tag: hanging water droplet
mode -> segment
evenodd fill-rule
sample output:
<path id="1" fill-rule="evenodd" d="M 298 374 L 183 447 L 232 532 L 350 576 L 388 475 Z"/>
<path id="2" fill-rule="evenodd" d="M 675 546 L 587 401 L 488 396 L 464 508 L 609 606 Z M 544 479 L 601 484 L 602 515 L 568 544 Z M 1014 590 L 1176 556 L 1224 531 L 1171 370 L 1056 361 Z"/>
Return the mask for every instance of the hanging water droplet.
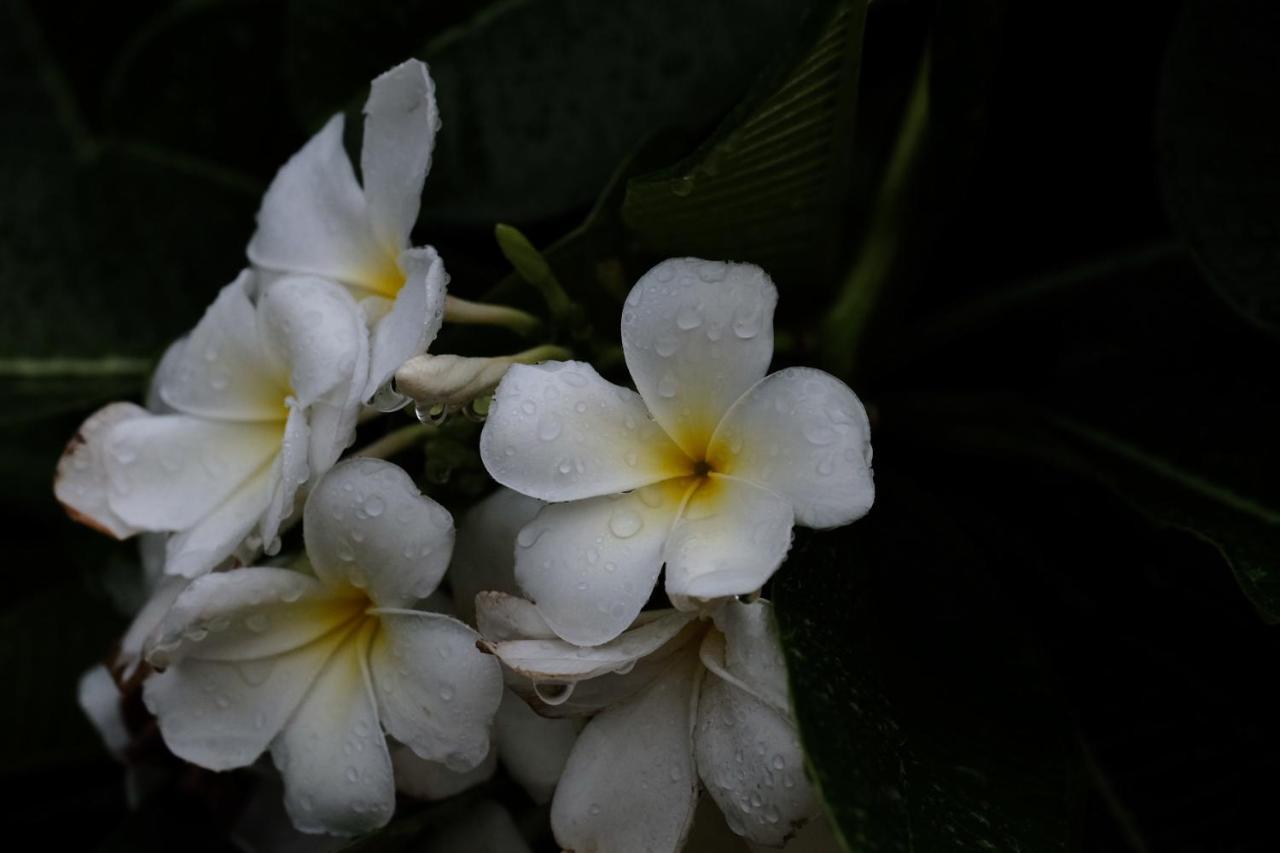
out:
<path id="1" fill-rule="evenodd" d="M 535 682 L 533 688 L 536 696 L 544 703 L 551 706 L 559 706 L 568 700 L 572 694 L 575 685 L 558 682 Z"/>

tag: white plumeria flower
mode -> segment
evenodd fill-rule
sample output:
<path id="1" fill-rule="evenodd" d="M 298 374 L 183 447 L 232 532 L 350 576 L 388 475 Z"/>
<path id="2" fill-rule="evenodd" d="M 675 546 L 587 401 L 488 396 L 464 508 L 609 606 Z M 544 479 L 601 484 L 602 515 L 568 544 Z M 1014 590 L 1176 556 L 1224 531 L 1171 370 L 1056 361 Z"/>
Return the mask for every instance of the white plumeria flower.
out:
<path id="1" fill-rule="evenodd" d="M 359 300 L 371 328 L 370 371 L 361 397 L 367 401 L 404 361 L 425 351 L 442 324 L 447 277 L 442 262 L 433 247 L 411 248 L 409 243 L 440 122 L 432 81 L 425 63 L 411 59 L 374 79 L 366 106 L 361 160 L 361 184 L 343 147 L 344 116 L 337 114 L 279 171 L 264 197 L 248 252 L 250 262 L 269 273 L 299 273 L 323 277 L 347 285 Z"/>
<path id="2" fill-rule="evenodd" d="M 489 779 L 500 762 L 535 803 L 549 803 L 582 723 L 576 719 L 554 719 L 540 716 L 511 690 L 506 690 L 494 721 L 494 748 L 485 763 L 469 774 L 457 774 L 440 765 L 423 761 L 403 751 L 392 751 L 400 791 L 425 800 L 443 799 Z M 456 601 L 456 612 L 469 624 L 475 625 L 475 599 L 480 591 L 518 592 L 514 579 L 514 547 L 517 534 L 542 508 L 541 502 L 502 487 L 470 509 L 460 520 L 449 576 Z"/>
<path id="3" fill-rule="evenodd" d="M 640 279 L 626 301 L 620 334 L 626 362 L 639 393 L 606 382 L 587 364 L 570 361 L 511 367 L 499 386 L 481 438 L 481 454 L 488 471 L 500 484 L 552 503 L 519 536 L 515 577 L 557 635 L 579 645 L 596 645 L 616 637 L 636 618 L 666 563 L 666 591 L 678 607 L 695 607 L 696 601 L 751 593 L 761 588 L 782 561 L 790 545 L 793 522 L 822 529 L 846 524 L 866 513 L 874 500 L 868 420 L 861 402 L 844 383 L 814 368 L 790 368 L 766 376 L 773 349 L 772 318 L 777 295 L 770 278 L 756 266 L 676 258 L 659 264 Z"/>
<path id="4" fill-rule="evenodd" d="M 215 770 L 247 766 L 268 748 L 285 782 L 287 811 L 301 831 L 351 835 L 385 825 L 395 806 L 392 766 L 383 731 L 421 756 L 463 771 L 478 765 L 489 751 L 489 730 L 503 690 L 499 666 L 476 650 L 476 632 L 448 616 L 408 608 L 435 590 L 445 572 L 453 542 L 452 519 L 441 506 L 421 495 L 402 469 L 380 460 L 358 459 L 339 464 L 316 485 L 303 510 L 306 551 L 315 576 L 284 568 L 246 568 L 204 575 L 183 591 L 166 617 L 147 659 L 162 672 L 145 681 L 144 697 L 170 750 L 187 761 Z"/>
<path id="5" fill-rule="evenodd" d="M 112 403 L 89 417 L 59 462 L 54 492 L 74 518 L 121 539 L 143 531 L 172 532 L 166 544 L 165 572 L 190 577 L 205 573 L 235 552 L 273 544 L 283 523 L 293 514 L 297 489 L 330 468 L 353 437 L 368 361 L 367 333 L 354 300 L 342 287 L 320 279 L 290 276 L 276 281 L 261 292 L 256 307 L 249 299 L 252 275 L 247 271 L 222 290 L 190 335 L 170 348 L 156 373 L 157 394 L 170 411 L 158 414 L 129 403 Z"/>
<path id="6" fill-rule="evenodd" d="M 479 596 L 478 617 L 487 645 L 526 686 L 529 697 L 545 713 L 595 714 L 575 743 L 552 801 L 552 826 L 560 846 L 573 851 L 674 851 L 680 849 L 692 823 L 701 779 L 733 831 L 760 845 L 781 846 L 818 809 L 804 771 L 803 756 L 788 698 L 785 667 L 767 601 L 744 604 L 732 599 L 718 605 L 708 619 L 678 610 L 648 611 L 614 641 L 595 647 L 578 647 L 559 639 L 529 602 L 493 592 Z"/>

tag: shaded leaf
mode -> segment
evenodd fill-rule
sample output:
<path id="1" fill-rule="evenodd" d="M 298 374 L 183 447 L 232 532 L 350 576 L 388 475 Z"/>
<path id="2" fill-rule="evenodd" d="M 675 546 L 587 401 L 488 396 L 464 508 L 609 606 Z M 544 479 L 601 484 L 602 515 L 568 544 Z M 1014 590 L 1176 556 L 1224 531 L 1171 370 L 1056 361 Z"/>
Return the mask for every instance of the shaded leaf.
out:
<path id="1" fill-rule="evenodd" d="M 833 261 L 838 242 L 831 239 L 842 222 L 839 210 L 847 186 L 866 2 L 856 0 L 814 9 L 798 59 L 794 57 L 724 122 L 714 136 L 689 158 L 671 168 L 630 180 L 623 208 L 623 220 L 649 250 L 658 255 L 688 255 L 749 261 L 767 268 L 775 279 L 790 282 L 825 269 Z"/>
<path id="2" fill-rule="evenodd" d="M 1244 316 L 1274 332 L 1280 331 L 1280 157 L 1276 156 L 1280 117 L 1273 103 L 1280 86 L 1280 68 L 1275 51 L 1280 39 L 1280 6 L 1249 0 L 1193 0 L 1187 3 L 1169 48 L 1159 114 L 1162 178 L 1167 205 L 1178 232 L 1222 296 Z"/>
<path id="3" fill-rule="evenodd" d="M 843 531 L 807 537 L 775 580 L 774 601 L 786 653 L 795 709 L 808 760 L 828 813 L 850 851 L 969 850 L 1061 850 L 1067 848 L 1068 775 L 1065 724 L 1043 684 L 1038 655 L 1028 640 L 1020 609 L 994 581 L 989 560 L 928 494 L 881 470 L 873 513 Z"/>

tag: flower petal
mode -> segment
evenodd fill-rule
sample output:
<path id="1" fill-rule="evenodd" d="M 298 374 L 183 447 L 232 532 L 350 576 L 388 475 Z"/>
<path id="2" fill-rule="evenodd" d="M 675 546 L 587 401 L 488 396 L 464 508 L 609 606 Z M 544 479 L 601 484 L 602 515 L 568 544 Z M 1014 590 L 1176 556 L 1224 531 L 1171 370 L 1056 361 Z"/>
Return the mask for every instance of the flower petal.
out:
<path id="1" fill-rule="evenodd" d="M 565 849 L 576 851 L 609 851 L 613 853 L 679 850 L 692 822 L 698 785 L 692 754 L 692 712 L 700 669 L 690 656 L 673 661 L 667 673 L 638 695 L 599 714 L 582 731 L 567 762 L 553 800 L 551 818 L 556 841 Z"/>
<path id="2" fill-rule="evenodd" d="M 645 274 L 632 289 L 623 311 L 621 335 L 626 362 L 637 389 L 655 418 L 687 453 L 699 460 L 722 415 L 740 395 L 766 374 L 773 351 L 773 314 L 777 299 L 776 288 L 762 269 L 752 265 L 683 258 L 664 261 Z"/>
<path id="3" fill-rule="evenodd" d="M 440 329 L 443 319 L 447 277 L 443 263 L 433 247 L 406 250 L 398 259 L 406 277 L 389 310 L 373 323 L 369 373 L 360 399 L 367 400 L 394 375 L 395 371 L 407 360 L 426 351 Z"/>
<path id="4" fill-rule="evenodd" d="M 185 530 L 203 519 L 270 462 L 281 446 L 282 424 L 213 421 L 186 415 L 155 415 L 119 421 L 104 436 L 106 451 L 103 457 L 111 484 L 110 506 L 126 523 L 148 530 Z"/>
<path id="5" fill-rule="evenodd" d="M 170 666 L 189 657 L 205 660 L 235 662 L 267 658 L 301 648 L 351 623 L 361 615 L 364 607 L 356 597 L 335 598 L 312 577 L 300 572 L 282 568 L 252 567 L 205 575 L 191 582 L 174 600 L 148 647 L 148 659 L 159 668 Z"/>
<path id="6" fill-rule="evenodd" d="M 761 599 L 748 604 L 729 599 L 712 616 L 718 630 L 708 633 L 700 649 L 700 657 L 707 668 L 722 678 L 743 688 L 776 709 L 791 715 L 786 666 L 770 603 Z"/>
<path id="7" fill-rule="evenodd" d="M 142 660 L 145 649 L 179 595 L 190 582 L 185 577 L 162 576 L 156 584 L 149 598 L 137 612 L 121 640 L 115 662 L 122 667 L 123 677 L 126 681 L 133 676 Z"/>
<path id="8" fill-rule="evenodd" d="M 366 663 L 368 644 L 366 630 L 359 636 L 346 639 L 328 661 L 288 723 L 271 744 L 272 757 L 285 782 L 285 807 L 296 828 L 303 832 L 354 835 L 386 825 L 395 808 L 395 793 L 392 767 Z"/>
<path id="9" fill-rule="evenodd" d="M 82 673 L 77 685 L 77 700 L 80 707 L 97 732 L 109 754 L 118 760 L 123 761 L 125 753 L 132 739 L 125 721 L 122 706 L 123 697 L 109 670 L 102 664 L 98 664 Z"/>
<path id="10" fill-rule="evenodd" d="M 476 649 L 477 634 L 463 623 L 443 615 L 418 611 L 381 614 L 382 628 L 371 651 L 370 664 L 381 718 L 388 733 L 409 747 L 422 759 L 444 762 L 451 770 L 466 771 L 480 764 L 489 750 L 489 731 L 502 695 L 502 674 L 495 660 Z"/>
<path id="11" fill-rule="evenodd" d="M 466 623 L 476 624 L 476 595 L 483 591 L 494 591 L 513 594 L 518 592 L 514 571 L 516 538 L 520 529 L 534 518 L 544 504 L 507 488 L 501 488 L 471 508 L 460 520 L 449 575 L 459 615 Z"/>
<path id="12" fill-rule="evenodd" d="M 389 272 L 394 272 L 395 255 L 380 244 L 370 228 L 368 207 L 343 145 L 343 118 L 341 114 L 335 116 L 279 171 L 265 195 L 257 216 L 257 229 L 248 247 L 248 256 L 254 265 L 275 271 L 318 276 L 373 290 L 382 288 Z"/>
<path id="13" fill-rule="evenodd" d="M 434 84 L 424 63 L 411 59 L 382 74 L 372 82 L 370 94 L 365 106 L 364 135 L 361 158 L 361 172 L 373 230 L 378 239 L 394 253 L 407 246 L 410 232 L 417 218 L 424 181 L 430 167 L 436 133 L 441 125 L 435 98 Z"/>
<path id="14" fill-rule="evenodd" d="M 548 505 L 519 533 L 515 557 L 517 581 L 553 630 L 570 643 L 585 646 L 597 645 L 616 638 L 632 623 L 650 597 L 661 567 L 663 548 L 680 505 L 685 483 L 676 479 L 622 495 Z"/>
<path id="15" fill-rule="evenodd" d="M 156 378 L 156 396 L 178 412 L 223 420 L 256 421 L 279 421 L 285 418 L 284 399 L 288 392 L 288 376 L 281 363 L 266 350 L 261 337 L 257 312 L 250 300 L 248 290 L 252 283 L 252 273 L 246 270 L 232 283 L 224 287 L 180 348 L 168 351 Z"/>
<path id="16" fill-rule="evenodd" d="M 762 485 L 792 501 L 798 523 L 819 529 L 844 525 L 866 514 L 874 500 L 869 423 L 864 407 L 847 385 L 829 374 L 809 368 L 789 368 L 767 376 L 744 394 L 725 416 L 707 453 L 714 470 Z"/>
<path id="17" fill-rule="evenodd" d="M 775 494 L 754 484 L 714 475 L 705 481 L 690 499 L 666 543 L 664 554 L 666 566 L 666 591 L 674 598 L 707 600 L 757 592 L 781 564 L 791 544 L 793 517 L 790 503 Z"/>
<path id="18" fill-rule="evenodd" d="M 662 612 L 657 618 L 626 631 L 612 641 L 592 647 L 580 646 L 557 639 L 537 639 L 515 640 L 491 644 L 490 649 L 507 667 L 536 682 L 570 683 L 593 678 L 620 670 L 630 671 L 638 660 L 655 652 L 682 631 L 695 617 L 691 614 L 672 610 Z"/>
<path id="19" fill-rule="evenodd" d="M 110 487 L 106 464 L 106 436 L 115 425 L 128 420 L 148 417 L 148 411 L 131 403 L 119 402 L 102 407 L 87 418 L 67 446 L 58 462 L 54 480 L 54 494 L 72 519 L 116 538 L 123 539 L 137 534 L 141 529 L 126 522 L 109 506 Z"/>
<path id="20" fill-rule="evenodd" d="M 495 719 L 494 736 L 502 762 L 513 779 L 522 786 L 535 803 L 542 804 L 550 802 L 564 766 L 576 740 L 580 725 L 578 721 L 566 719 L 550 719 L 540 716 L 512 691 L 506 689 Z"/>
<path id="21" fill-rule="evenodd" d="M 290 388 L 297 406 L 306 407 L 338 388 L 348 389 L 352 383 L 363 384 L 366 376 L 357 374 L 367 351 L 366 330 L 355 301 L 347 290 L 328 280 L 303 276 L 286 276 L 269 285 L 260 296 L 259 308 L 263 338 L 288 370 Z"/>
<path id="22" fill-rule="evenodd" d="M 316 580 L 285 569 L 251 568 L 203 576 L 186 587 L 166 616 L 148 658 L 167 669 L 144 682 L 144 701 L 157 719 L 167 746 L 179 757 L 215 771 L 244 766 L 257 759 L 293 713 L 327 660 L 351 633 L 352 609 L 322 597 Z"/>
<path id="23" fill-rule="evenodd" d="M 531 853 L 531 849 L 509 813 L 503 808 L 492 801 L 480 800 L 459 813 L 429 827 L 417 840 L 415 849 L 423 851 L 447 851 L 451 853 Z"/>
<path id="24" fill-rule="evenodd" d="M 191 527 L 169 536 L 166 543 L 165 570 L 167 574 L 191 578 L 212 570 L 234 554 L 247 559 L 243 551 L 249 550 L 245 543 L 268 510 L 278 472 L 277 463 L 263 466 L 259 472 L 240 486 L 215 509 Z"/>
<path id="25" fill-rule="evenodd" d="M 419 757 L 407 746 L 400 744 L 391 744 L 390 751 L 397 791 L 408 796 L 427 801 L 442 800 L 488 781 L 496 771 L 498 762 L 497 749 L 491 749 L 481 763 L 467 771 L 454 771 L 441 762 L 429 761 Z"/>
<path id="26" fill-rule="evenodd" d="M 546 623 L 533 603 L 508 593 L 493 591 L 484 591 L 476 595 L 476 624 L 481 635 L 490 642 L 532 638 L 553 639 L 557 636 Z"/>
<path id="27" fill-rule="evenodd" d="M 498 482 L 524 494 L 546 501 L 565 501 L 613 494 L 689 473 L 694 467 L 651 418 L 641 398 L 636 393 L 604 381 L 591 366 L 581 362 L 549 362 L 533 366 L 513 365 L 498 386 L 481 438 L 481 456 L 489 472 Z"/>
<path id="28" fill-rule="evenodd" d="M 694 738 L 699 774 L 733 831 L 757 843 L 779 848 L 802 824 L 817 814 L 818 804 L 805 776 L 803 752 L 792 721 L 745 691 L 710 674 L 703 681 L 698 702 L 698 720 Z"/>
<path id="29" fill-rule="evenodd" d="M 371 599 L 381 607 L 406 607 L 434 592 L 445 573 L 453 547 L 452 517 L 439 504 L 421 494 L 409 476 L 396 465 L 378 459 L 360 458 L 339 463 L 316 484 L 304 507 L 304 533 L 308 555 L 317 574 L 325 584 L 343 586 L 350 584 L 366 589 Z"/>

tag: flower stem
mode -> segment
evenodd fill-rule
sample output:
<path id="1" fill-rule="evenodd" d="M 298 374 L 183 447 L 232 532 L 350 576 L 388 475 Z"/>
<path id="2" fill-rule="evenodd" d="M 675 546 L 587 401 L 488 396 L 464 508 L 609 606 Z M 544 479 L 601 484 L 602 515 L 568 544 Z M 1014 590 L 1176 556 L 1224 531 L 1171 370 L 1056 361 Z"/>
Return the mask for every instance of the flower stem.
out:
<path id="1" fill-rule="evenodd" d="M 520 277 L 538 290 L 548 308 L 555 326 L 562 329 L 575 330 L 581 328 L 583 321 L 583 311 L 568 295 L 554 274 L 545 258 L 519 230 L 511 226 L 499 223 L 495 227 L 495 237 L 503 254 L 512 265 Z"/>
<path id="2" fill-rule="evenodd" d="M 469 301 L 450 295 L 446 296 L 444 318 L 445 322 L 463 325 L 483 325 L 507 328 L 523 337 L 533 337 L 541 330 L 542 324 L 538 318 L 520 309 L 504 305 L 495 305 Z"/>
<path id="3" fill-rule="evenodd" d="M 435 433 L 437 428 L 433 425 L 419 423 L 400 428 L 350 454 L 355 457 L 388 459 L 418 445 L 428 437 Z"/>
<path id="4" fill-rule="evenodd" d="M 823 337 L 826 361 L 834 373 L 845 377 L 853 373 L 869 324 L 900 255 L 902 247 L 902 230 L 907 213 L 907 190 L 917 170 L 928 130 L 930 65 L 927 54 L 917 75 L 885 177 L 876 198 L 874 214 L 855 262 L 845 279 L 839 295 L 826 320 Z"/>

